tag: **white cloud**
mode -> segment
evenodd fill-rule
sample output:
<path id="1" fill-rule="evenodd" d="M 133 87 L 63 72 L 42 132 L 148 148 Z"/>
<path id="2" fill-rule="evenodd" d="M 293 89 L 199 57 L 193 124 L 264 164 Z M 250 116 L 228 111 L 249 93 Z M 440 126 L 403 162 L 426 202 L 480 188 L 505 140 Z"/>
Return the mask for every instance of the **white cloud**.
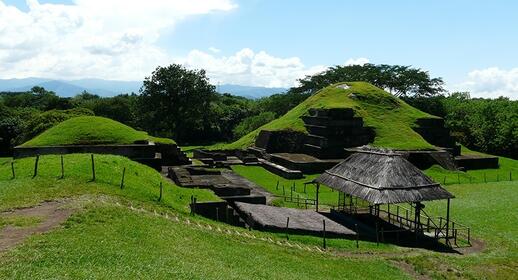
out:
<path id="1" fill-rule="evenodd" d="M 479 70 L 475 70 L 469 73 L 466 81 L 452 88 L 456 91 L 469 91 L 472 97 L 496 98 L 502 96 L 510 97 L 512 99 L 518 99 L 518 68 L 514 68 L 509 70 L 504 70 L 497 67 L 488 68 Z"/>
<path id="2" fill-rule="evenodd" d="M 363 65 L 368 63 L 371 61 L 367 58 L 362 57 L 358 58 L 352 58 L 348 59 L 345 63 L 346 66 L 355 65 Z"/>
<path id="3" fill-rule="evenodd" d="M 186 58 L 179 59 L 178 62 L 183 63 L 186 67 L 193 68 L 204 68 L 213 82 L 228 83 L 257 86 L 272 87 L 290 87 L 296 85 L 299 78 L 325 70 L 325 66 L 306 67 L 298 57 L 281 58 L 273 56 L 263 51 L 255 52 L 247 47 L 230 56 L 217 56 L 198 50 L 194 50 L 189 53 Z"/>
<path id="4" fill-rule="evenodd" d="M 0 0 L 0 78 L 35 76 L 70 79 L 74 78 L 91 77 L 118 79 L 141 79 L 159 65 L 169 64 L 172 59 L 171 55 L 156 44 L 162 30 L 172 28 L 180 21 L 189 16 L 232 10 L 236 6 L 229 0 L 158 0 L 138 1 L 116 0 L 75 0 L 72 5 L 52 4 L 41 4 L 36 0 L 27 0 L 28 11 L 24 12 Z"/>
<path id="5" fill-rule="evenodd" d="M 214 53 L 219 53 L 222 51 L 220 49 L 213 47 L 209 47 L 209 51 L 213 52 Z"/>

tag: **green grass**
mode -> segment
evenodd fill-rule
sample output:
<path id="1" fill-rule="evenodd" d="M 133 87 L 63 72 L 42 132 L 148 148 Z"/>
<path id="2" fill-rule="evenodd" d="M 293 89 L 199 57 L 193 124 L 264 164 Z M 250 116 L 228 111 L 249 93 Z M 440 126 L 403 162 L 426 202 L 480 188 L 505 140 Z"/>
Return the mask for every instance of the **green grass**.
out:
<path id="1" fill-rule="evenodd" d="M 507 181 L 518 181 L 518 160 L 503 157 L 499 157 L 499 168 L 495 169 L 486 169 L 462 171 L 452 171 L 444 169 L 437 165 L 435 165 L 424 171 L 427 175 L 443 185 L 458 184 L 468 184 L 492 182 Z M 463 146 L 462 151 L 462 155 L 471 155 L 475 154 L 482 155 L 488 155 L 485 154 L 469 150 Z"/>
<path id="2" fill-rule="evenodd" d="M 173 223 L 160 217 L 138 214 L 123 208 L 104 206 L 98 206 L 77 214 L 67 221 L 64 228 L 41 236 L 35 236 L 26 243 L 5 255 L 0 261 L 0 278 L 19 279 L 172 279 L 388 279 L 410 279 L 386 261 L 377 258 L 365 259 L 341 258 L 282 247 L 258 241 L 202 230 L 179 223 Z"/>
<path id="3" fill-rule="evenodd" d="M 295 183 L 295 191 L 293 191 L 293 197 L 307 198 L 316 199 L 316 187 L 313 185 L 307 185 L 305 193 L 303 183 L 312 181 L 321 174 L 315 174 L 305 175 L 306 178 L 294 180 L 288 180 L 268 171 L 262 167 L 258 166 L 253 166 L 233 165 L 232 170 L 238 174 L 259 185 L 275 195 L 284 196 L 292 196 L 291 188 Z M 323 205 L 337 205 L 339 193 L 328 187 L 321 184 L 319 192 L 319 202 Z M 273 204 L 280 206 L 297 208 L 306 208 L 303 204 L 299 205 L 292 203 L 284 202 L 281 198 Z M 278 188 L 277 186 L 277 182 L 279 182 Z"/>
<path id="4" fill-rule="evenodd" d="M 464 278 L 469 279 L 515 279 L 518 272 L 518 226 L 516 222 L 518 218 L 518 182 L 505 182 L 481 184 L 462 184 L 449 186 L 446 188 L 456 196 L 452 201 L 451 211 L 454 220 L 470 227 L 474 238 L 483 240 L 487 246 L 483 252 L 462 256 L 455 256 L 435 254 L 404 258 L 409 262 L 413 264 L 421 271 L 426 271 L 435 278 L 442 279 Z M 426 203 L 426 211 L 432 214 L 444 215 L 446 206 L 444 201 Z"/>
<path id="5" fill-rule="evenodd" d="M 416 119 L 426 117 L 434 117 L 409 105 L 388 93 L 372 85 L 364 82 L 349 82 L 350 89 L 343 89 L 332 85 L 323 89 L 300 104 L 281 117 L 263 126 L 232 143 L 225 145 L 219 145 L 212 147 L 227 149 L 245 148 L 252 145 L 261 130 L 275 131 L 280 130 L 289 130 L 307 133 L 303 121 L 299 118 L 306 114 L 310 108 L 353 108 L 358 116 L 363 118 L 366 126 L 375 128 L 376 136 L 372 145 L 382 147 L 405 150 L 426 149 L 434 149 L 434 146 L 425 141 L 421 136 L 412 129 L 415 125 Z"/>
<path id="6" fill-rule="evenodd" d="M 162 200 L 159 205 L 170 208 L 183 213 L 187 213 L 191 195 L 196 196 L 199 201 L 207 201 L 220 200 L 212 192 L 207 190 L 180 188 L 166 180 L 156 171 L 149 167 L 130 160 L 124 157 L 111 155 L 95 155 L 96 181 L 92 183 L 91 159 L 89 154 L 72 154 L 64 156 L 65 175 L 64 179 L 60 179 L 61 175 L 60 157 L 54 155 L 40 156 L 38 172 L 38 176 L 33 178 L 35 158 L 29 158 L 18 159 L 14 160 L 16 178 L 12 180 L 10 160 L 0 163 L 0 211 L 16 207 L 31 206 L 45 200 L 88 194 L 104 194 L 117 196 L 143 203 L 156 203 L 159 195 L 159 186 L 162 181 L 164 191 Z M 126 168 L 124 187 L 121 191 L 120 185 L 123 169 Z"/>
<path id="7" fill-rule="evenodd" d="M 88 116 L 72 118 L 60 123 L 25 143 L 21 146 L 27 147 L 36 146 L 78 145 L 115 144 L 131 144 L 137 141 L 147 140 L 157 142 L 168 144 L 174 144 L 174 140 L 163 138 L 158 138 L 150 136 L 145 132 L 136 130 L 119 122 L 104 117 Z"/>
<path id="8" fill-rule="evenodd" d="M 39 217 L 35 216 L 28 217 L 20 216 L 8 216 L 4 217 L 0 216 L 0 229 L 1 229 L 6 226 L 21 227 L 26 227 L 33 226 L 41 222 L 43 220 Z"/>

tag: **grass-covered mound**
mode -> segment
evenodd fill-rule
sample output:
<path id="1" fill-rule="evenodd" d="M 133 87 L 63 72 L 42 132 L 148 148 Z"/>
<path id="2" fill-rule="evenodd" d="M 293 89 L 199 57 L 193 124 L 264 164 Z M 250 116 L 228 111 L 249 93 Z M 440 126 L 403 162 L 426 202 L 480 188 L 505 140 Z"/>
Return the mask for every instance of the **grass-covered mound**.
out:
<path id="1" fill-rule="evenodd" d="M 157 138 L 149 135 L 145 132 L 136 130 L 128 126 L 116 121 L 107 118 L 94 116 L 85 116 L 81 117 L 77 117 L 66 120 L 49 129 L 22 145 L 23 147 L 40 146 L 77 145 L 123 144 L 131 144 L 137 141 L 149 140 L 155 142 L 174 144 L 174 140 L 163 138 Z"/>
<path id="2" fill-rule="evenodd" d="M 263 126 L 234 142 L 223 147 L 227 149 L 244 148 L 251 146 L 261 130 L 273 131 L 286 130 L 296 131 L 307 133 L 303 122 L 300 117 L 307 114 L 310 108 L 353 108 L 357 116 L 362 117 L 366 126 L 374 127 L 376 136 L 372 145 L 382 147 L 405 150 L 422 149 L 431 149 L 435 147 L 426 141 L 416 132 L 412 128 L 418 118 L 430 118 L 434 117 L 411 106 L 383 90 L 365 82 L 347 82 L 349 88 L 345 89 L 337 84 L 324 88 L 291 110 L 283 116 Z"/>

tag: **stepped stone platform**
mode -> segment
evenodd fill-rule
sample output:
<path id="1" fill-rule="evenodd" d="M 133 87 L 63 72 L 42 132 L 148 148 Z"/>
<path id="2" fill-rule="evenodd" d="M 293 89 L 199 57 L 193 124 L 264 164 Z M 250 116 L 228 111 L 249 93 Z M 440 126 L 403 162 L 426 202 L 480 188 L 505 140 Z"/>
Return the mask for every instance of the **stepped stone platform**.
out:
<path id="1" fill-rule="evenodd" d="M 447 149 L 452 155 L 456 156 L 460 155 L 460 146 L 456 144 L 455 139 L 451 136 L 450 129 L 445 126 L 444 119 L 435 117 L 437 118 L 423 118 L 417 119 L 416 123 L 417 127 L 413 129 L 418 133 L 428 142 L 433 145 Z"/>
<path id="2" fill-rule="evenodd" d="M 184 165 L 191 164 L 191 160 L 181 150 L 176 144 L 163 144 L 144 141 L 140 143 L 121 145 L 78 145 L 56 146 L 23 147 L 19 146 L 14 148 L 14 158 L 32 157 L 38 155 L 61 154 L 82 153 L 105 154 L 121 155 L 161 171 L 161 166 L 172 165 Z"/>
<path id="3" fill-rule="evenodd" d="M 274 199 L 273 195 L 265 190 L 260 186 L 233 172 L 229 170 L 218 170 L 192 166 L 186 167 L 169 167 L 167 171 L 167 177 L 171 179 L 180 186 L 194 188 L 206 188 L 210 189 L 221 198 L 229 202 L 242 201 L 264 204 L 270 202 Z"/>
<path id="4" fill-rule="evenodd" d="M 488 169 L 495 169 L 499 167 L 499 158 L 495 156 L 472 155 L 463 155 L 455 157 L 455 161 L 458 167 L 462 168 L 465 170 Z"/>
<path id="5" fill-rule="evenodd" d="M 303 173 L 308 174 L 312 174 L 321 173 L 330 168 L 341 162 L 344 158 L 338 159 L 319 159 L 313 156 L 305 154 L 291 153 L 272 153 L 270 159 L 272 162 L 277 163 L 287 168 L 295 170 L 299 170 Z"/>
<path id="6" fill-rule="evenodd" d="M 252 204 L 240 202 L 235 202 L 235 209 L 248 224 L 252 228 L 259 230 L 279 232 L 286 232 L 286 227 L 287 219 L 289 216 L 288 232 L 302 234 L 322 235 L 323 227 L 323 221 L 325 221 L 326 231 L 326 236 L 353 236 L 357 234 L 354 231 L 340 224 L 313 210 L 307 210 L 269 206 L 268 205 Z"/>

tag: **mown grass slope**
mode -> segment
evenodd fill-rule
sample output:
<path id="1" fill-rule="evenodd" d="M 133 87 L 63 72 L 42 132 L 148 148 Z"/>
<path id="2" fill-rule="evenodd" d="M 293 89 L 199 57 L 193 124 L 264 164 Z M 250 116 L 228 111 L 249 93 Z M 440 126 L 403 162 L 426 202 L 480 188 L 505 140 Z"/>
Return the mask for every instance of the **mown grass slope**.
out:
<path id="1" fill-rule="evenodd" d="M 252 145 L 261 130 L 275 131 L 280 130 L 289 130 L 307 133 L 303 122 L 300 117 L 308 113 L 309 108 L 352 108 L 358 116 L 363 118 L 366 126 L 375 128 L 376 136 L 372 145 L 382 147 L 405 150 L 420 149 L 431 149 L 435 148 L 411 128 L 415 126 L 416 119 L 426 117 L 430 118 L 434 117 L 411 106 L 381 89 L 365 82 L 347 82 L 348 90 L 337 86 L 341 84 L 332 85 L 321 90 L 291 110 L 283 116 L 257 129 L 234 142 L 217 148 L 233 149 L 238 148 L 245 148 Z"/>
<path id="2" fill-rule="evenodd" d="M 128 126 L 113 120 L 107 118 L 94 116 L 84 116 L 69 119 L 58 124 L 25 143 L 21 145 L 25 147 L 36 146 L 80 145 L 113 144 L 131 144 L 137 141 L 147 140 L 157 142 L 173 144 L 176 143 L 170 139 L 153 137 L 142 131 L 138 131 Z"/>
<path id="3" fill-rule="evenodd" d="M 271 279 L 275 278 L 292 279 L 367 279 L 378 278 L 405 279 L 410 278 L 388 261 L 377 257 L 369 259 L 341 257 L 277 245 L 257 239 L 246 238 L 243 234 L 246 230 L 187 215 L 191 195 L 197 196 L 198 201 L 219 200 L 211 191 L 178 187 L 163 178 L 155 170 L 122 157 L 109 155 L 95 155 L 96 181 L 92 181 L 91 160 L 88 154 L 64 155 L 65 175 L 61 180 L 60 156 L 41 156 L 37 176 L 33 177 L 35 158 L 15 159 L 15 179 L 12 179 L 11 161 L 5 158 L 0 164 L 0 211 L 35 205 L 44 201 L 71 198 L 70 206 L 77 211 L 62 227 L 41 235 L 35 235 L 13 249 L 0 253 L 0 279 L 88 279 L 97 278 L 114 279 Z M 0 219 L 0 229 L 4 226 L 30 226 L 40 221 L 19 219 L 13 220 Z M 197 222 L 209 223 L 227 230 L 243 232 L 241 237 L 198 227 Z M 191 219 L 191 224 L 180 223 L 153 214 L 154 211 L 180 216 L 182 220 Z M 164 186 L 163 201 L 158 201 L 160 181 Z M 124 167 L 126 171 L 124 188 L 120 189 L 120 181 Z M 254 232 L 255 235 L 279 239 L 276 235 Z M 146 208 L 147 212 L 131 210 L 128 205 L 132 205 L 136 209 Z"/>

